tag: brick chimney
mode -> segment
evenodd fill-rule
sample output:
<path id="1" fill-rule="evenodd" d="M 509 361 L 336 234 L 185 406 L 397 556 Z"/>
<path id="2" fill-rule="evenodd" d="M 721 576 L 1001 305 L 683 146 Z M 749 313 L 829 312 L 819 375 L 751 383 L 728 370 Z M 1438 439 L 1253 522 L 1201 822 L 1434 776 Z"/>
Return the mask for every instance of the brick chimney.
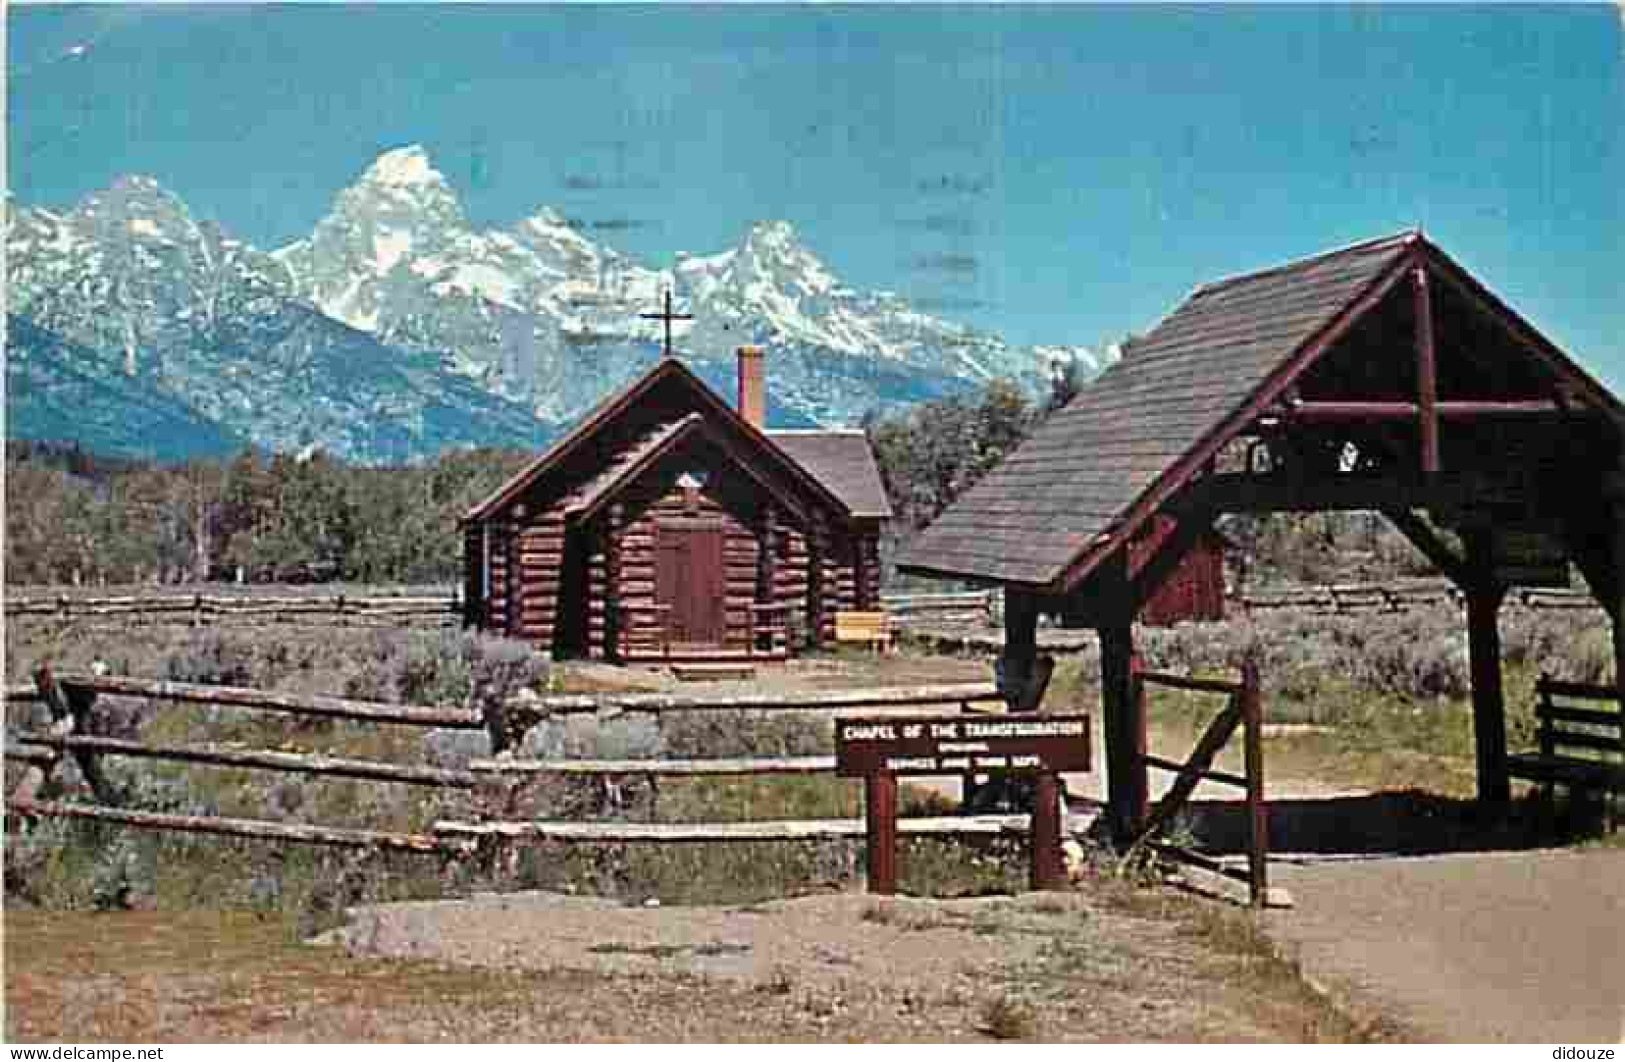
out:
<path id="1" fill-rule="evenodd" d="M 764 428 L 766 403 L 764 358 L 765 352 L 761 346 L 740 346 L 737 352 L 738 413 L 748 422 L 758 429 Z"/>

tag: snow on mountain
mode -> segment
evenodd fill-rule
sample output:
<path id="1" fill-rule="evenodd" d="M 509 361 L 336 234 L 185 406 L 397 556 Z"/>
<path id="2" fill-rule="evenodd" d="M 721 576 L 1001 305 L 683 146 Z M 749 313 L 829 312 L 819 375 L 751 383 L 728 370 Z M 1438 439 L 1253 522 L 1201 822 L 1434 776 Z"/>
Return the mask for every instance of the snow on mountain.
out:
<path id="1" fill-rule="evenodd" d="M 351 457 L 394 460 L 458 441 L 523 443 L 580 413 L 659 358 L 663 323 L 644 318 L 669 290 L 693 319 L 672 329 L 679 353 L 708 378 L 727 379 L 736 347 L 749 341 L 767 346 L 773 407 L 802 423 L 852 424 L 869 411 L 964 392 L 1000 375 L 1015 378 L 1041 394 L 1057 361 L 1075 362 L 1091 374 L 1102 362 L 1085 348 L 1015 348 L 992 335 L 921 312 L 895 293 L 857 290 L 843 282 L 786 221 L 753 224 L 736 246 L 706 255 L 679 254 L 670 268 L 653 268 L 593 239 L 545 204 L 506 230 L 471 225 L 455 191 L 421 145 L 385 151 L 341 192 L 307 237 L 267 254 L 192 216 L 184 204 L 150 177 L 124 177 L 65 214 L 6 204 L 10 309 L 75 344 L 115 354 L 125 376 L 147 380 L 252 441 L 283 448 L 322 442 Z"/>
<path id="2" fill-rule="evenodd" d="M 651 362 L 658 352 L 663 326 L 642 318 L 671 289 L 696 319 L 674 325 L 674 342 L 696 365 L 731 359 L 734 347 L 749 340 L 769 347 L 772 385 L 788 407 L 822 423 L 852 423 L 868 410 L 962 390 L 1002 374 L 1042 386 L 1047 364 L 1039 353 L 922 313 L 894 294 L 858 291 L 844 285 L 786 221 L 765 221 L 751 227 L 737 247 L 705 256 L 679 255 L 671 269 L 654 269 L 586 236 L 555 210 L 545 205 L 507 231 L 473 229 L 445 180 L 419 145 L 386 152 L 338 197 L 311 237 L 276 253 L 295 275 L 295 290 L 328 313 L 395 345 L 449 350 L 459 371 L 551 420 L 571 418 Z"/>
<path id="3" fill-rule="evenodd" d="M 206 450 L 238 437 L 280 451 L 315 443 L 343 457 L 366 461 L 398 461 L 430 456 L 449 444 L 532 444 L 550 431 L 527 410 L 500 399 L 454 372 L 442 352 L 393 350 L 368 333 L 350 328 L 291 295 L 292 275 L 282 263 L 191 215 L 183 203 L 149 178 L 122 178 L 64 215 L 26 208 L 7 212 L 8 306 L 34 333 L 12 324 L 13 353 L 38 347 L 31 372 L 15 377 L 8 399 L 15 433 L 63 423 L 59 400 L 48 381 L 73 379 L 78 393 L 160 394 L 191 413 L 163 412 L 163 423 L 194 438 L 165 440 L 169 451 Z M 120 451 L 134 452 L 144 445 L 139 419 L 127 418 L 130 437 Z M 61 366 L 61 351 L 91 351 L 96 357 Z"/>

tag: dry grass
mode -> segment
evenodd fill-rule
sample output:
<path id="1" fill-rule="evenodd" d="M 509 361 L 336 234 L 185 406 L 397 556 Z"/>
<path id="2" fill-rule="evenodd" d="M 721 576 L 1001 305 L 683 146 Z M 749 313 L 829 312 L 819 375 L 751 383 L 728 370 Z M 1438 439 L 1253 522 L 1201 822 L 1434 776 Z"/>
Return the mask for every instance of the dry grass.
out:
<path id="1" fill-rule="evenodd" d="M 462 966 L 418 959 L 370 959 L 290 942 L 278 925 L 247 912 L 7 912 L 6 1039 L 16 1041 L 134 1042 L 353 1041 L 965 1041 L 1034 1038 L 1074 1041 L 1286 1041 L 1360 1036 L 1322 1002 L 1257 961 L 1241 959 L 1184 928 L 1193 915 L 1190 901 L 1172 897 L 1150 916 L 1079 895 L 1041 910 L 1025 899 L 976 915 L 954 913 L 923 932 L 970 932 L 1002 955 L 1001 940 L 1037 942 L 1037 962 L 977 964 L 939 982 L 896 988 L 882 979 L 852 979 L 784 962 L 756 982 L 661 972 L 613 976 L 553 966 L 531 954 L 522 965 Z M 603 959 L 656 964 L 682 960 L 685 955 L 632 946 Z M 854 917 L 850 928 L 832 927 L 832 933 L 894 930 Z"/>

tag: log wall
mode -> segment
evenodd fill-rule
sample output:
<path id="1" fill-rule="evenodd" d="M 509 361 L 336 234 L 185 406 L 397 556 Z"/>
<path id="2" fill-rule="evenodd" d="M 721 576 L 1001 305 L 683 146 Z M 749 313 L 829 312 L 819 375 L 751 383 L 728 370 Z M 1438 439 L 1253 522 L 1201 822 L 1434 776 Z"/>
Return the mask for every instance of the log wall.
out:
<path id="1" fill-rule="evenodd" d="M 809 617 L 809 537 L 763 486 L 711 442 L 699 438 L 675 451 L 612 499 L 623 516 L 616 532 L 618 577 L 611 587 L 610 506 L 568 526 L 563 512 L 571 497 L 541 484 L 521 502 L 532 513 L 515 528 L 493 518 L 488 551 L 477 529 L 470 529 L 464 544 L 474 562 L 488 552 L 490 573 L 479 603 L 469 608 L 485 629 L 514 636 L 560 654 L 611 660 L 623 651 L 654 652 L 663 644 L 661 615 L 654 611 L 659 528 L 685 522 L 712 523 L 723 530 L 724 648 L 736 652 L 750 645 L 755 617 L 751 608 L 766 597 L 792 607 L 787 617 L 792 651 L 805 644 Z M 820 566 L 822 641 L 832 644 L 836 611 L 879 608 L 878 529 L 864 525 L 856 529 L 837 519 L 828 528 Z M 773 562 L 764 569 L 761 563 L 765 508 L 774 505 Z M 705 484 L 691 494 L 677 483 L 682 471 L 705 470 Z M 612 630 L 611 615 L 621 617 L 626 630 Z M 480 580 L 467 579 L 471 595 Z"/>

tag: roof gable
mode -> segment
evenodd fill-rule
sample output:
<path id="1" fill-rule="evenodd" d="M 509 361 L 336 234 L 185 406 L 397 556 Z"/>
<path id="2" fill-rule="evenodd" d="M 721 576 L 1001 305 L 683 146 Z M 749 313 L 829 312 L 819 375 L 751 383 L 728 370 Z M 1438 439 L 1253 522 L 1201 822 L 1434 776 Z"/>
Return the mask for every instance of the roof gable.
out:
<path id="1" fill-rule="evenodd" d="M 1471 305 L 1474 316 L 1489 323 L 1516 353 L 1541 366 L 1541 373 L 1620 422 L 1625 417 L 1620 402 L 1419 233 L 1404 233 L 1198 288 L 1124 357 L 1087 387 L 926 530 L 899 560 L 905 570 L 1027 585 L 1052 592 L 1070 588 L 1204 468 L 1221 447 L 1248 429 L 1265 407 L 1277 401 L 1389 296 L 1416 264 Z"/>
<path id="2" fill-rule="evenodd" d="M 869 441 L 865 433 L 857 430 L 795 430 L 768 432 L 769 437 L 802 466 L 840 497 L 855 517 L 885 519 L 890 517 L 891 511 Z"/>
<path id="3" fill-rule="evenodd" d="M 1078 558 L 1122 528 L 1132 506 L 1199 452 L 1222 445 L 1225 428 L 1246 422 L 1241 413 L 1274 382 L 1289 362 L 1375 289 L 1396 278 L 1414 236 L 1405 233 L 1292 264 L 1199 287 L 1182 304 L 948 509 L 905 552 L 900 564 L 914 570 L 1041 586 L 1057 582 Z"/>
<path id="4" fill-rule="evenodd" d="M 611 492 L 623 481 L 625 468 L 634 464 L 642 468 L 641 449 L 649 444 L 663 450 L 671 440 L 661 429 L 680 434 L 688 429 L 675 426 L 689 421 L 690 414 L 711 425 L 716 432 L 734 437 L 768 465 L 794 483 L 801 494 L 845 519 L 853 515 L 843 498 L 812 471 L 802 466 L 767 434 L 749 423 L 676 358 L 664 358 L 646 373 L 602 401 L 534 461 L 465 514 L 464 523 L 482 521 L 517 501 L 527 490 L 642 409 L 655 416 L 655 421 L 638 438 L 620 441 L 609 458 L 594 460 L 603 467 L 591 480 L 604 480 L 598 487 Z"/>

